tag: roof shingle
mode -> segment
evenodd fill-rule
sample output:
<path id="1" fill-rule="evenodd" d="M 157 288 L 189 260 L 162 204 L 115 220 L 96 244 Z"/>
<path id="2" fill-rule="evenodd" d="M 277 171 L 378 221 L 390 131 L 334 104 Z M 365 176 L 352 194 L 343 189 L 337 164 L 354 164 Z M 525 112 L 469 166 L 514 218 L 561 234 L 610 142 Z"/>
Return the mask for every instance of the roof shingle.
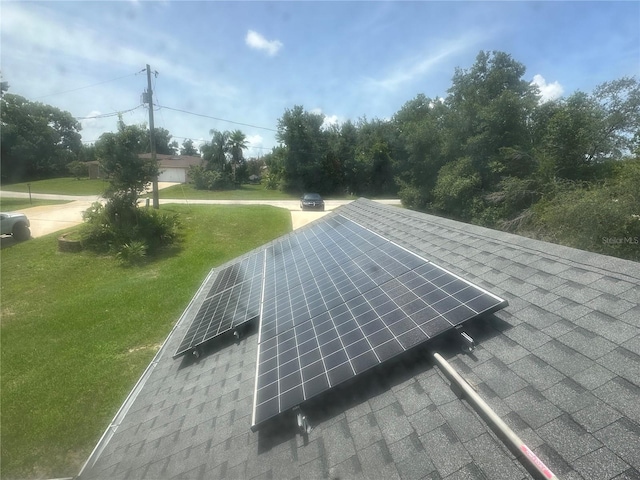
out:
<path id="1" fill-rule="evenodd" d="M 508 300 L 508 308 L 465 325 L 465 329 L 480 344 L 472 354 L 463 354 L 451 335 L 444 336 L 321 396 L 304 407 L 314 429 L 306 438 L 296 434 L 293 422 L 266 426 L 255 434 L 250 431 L 257 348 L 255 333 L 236 343 L 224 342 L 211 348 L 196 362 L 171 358 L 187 326 L 179 322 L 132 395 L 83 469 L 80 479 L 195 478 L 436 478 L 449 480 L 467 478 L 531 478 L 525 469 L 467 402 L 458 398 L 441 371 L 432 364 L 429 351 L 439 351 L 546 464 L 561 478 L 606 479 L 640 477 L 640 306 L 640 266 L 634 262 L 599 255 L 360 199 L 335 211 L 409 249 Z"/>

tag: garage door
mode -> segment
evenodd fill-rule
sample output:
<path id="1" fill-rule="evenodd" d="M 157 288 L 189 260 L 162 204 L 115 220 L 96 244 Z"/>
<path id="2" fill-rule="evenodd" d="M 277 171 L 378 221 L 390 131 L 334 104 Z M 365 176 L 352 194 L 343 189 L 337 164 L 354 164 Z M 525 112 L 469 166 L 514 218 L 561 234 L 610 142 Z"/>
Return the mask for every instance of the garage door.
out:
<path id="1" fill-rule="evenodd" d="M 173 182 L 186 183 L 186 173 L 185 169 L 181 168 L 163 168 L 160 173 L 159 178 L 158 176 L 158 181 L 165 182 Z"/>

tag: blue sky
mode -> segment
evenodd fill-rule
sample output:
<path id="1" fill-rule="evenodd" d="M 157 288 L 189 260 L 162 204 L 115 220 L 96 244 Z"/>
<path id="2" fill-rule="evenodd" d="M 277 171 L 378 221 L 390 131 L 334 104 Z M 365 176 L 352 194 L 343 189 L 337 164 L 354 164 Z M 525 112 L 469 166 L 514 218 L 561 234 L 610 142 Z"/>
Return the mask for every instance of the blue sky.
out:
<path id="1" fill-rule="evenodd" d="M 366 118 L 389 118 L 406 102 L 421 92 L 430 97 L 445 97 L 456 67 L 470 68 L 480 50 L 502 50 L 527 67 L 525 78 L 538 83 L 546 97 L 566 96 L 577 90 L 589 92 L 598 84 L 627 75 L 640 75 L 640 2 L 285 2 L 141 1 L 1 2 L 1 68 L 3 79 L 9 82 L 11 92 L 67 110 L 77 117 L 92 117 L 139 107 L 141 93 L 146 87 L 146 74 L 138 73 L 148 63 L 159 74 L 154 80 L 155 100 L 159 105 L 251 125 L 246 126 L 155 107 L 155 126 L 166 128 L 181 143 L 187 137 L 199 143 L 210 138 L 209 129 L 244 131 L 250 142 L 249 156 L 267 153 L 275 144 L 276 123 L 286 109 L 297 105 L 325 114 L 327 123 Z M 94 142 L 103 132 L 116 130 L 116 117 L 82 119 L 84 143 Z M 148 122 L 148 111 L 141 107 L 122 115 L 126 123 Z"/>

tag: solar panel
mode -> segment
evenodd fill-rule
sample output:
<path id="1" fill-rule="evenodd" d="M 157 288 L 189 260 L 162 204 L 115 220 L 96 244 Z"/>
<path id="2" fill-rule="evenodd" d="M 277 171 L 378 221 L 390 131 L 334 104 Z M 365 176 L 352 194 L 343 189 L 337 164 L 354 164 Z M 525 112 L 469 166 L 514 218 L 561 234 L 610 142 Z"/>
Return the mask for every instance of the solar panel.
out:
<path id="1" fill-rule="evenodd" d="M 477 316 L 495 311 L 506 306 L 507 302 L 341 216 L 337 216 L 291 236 L 266 249 L 264 291 L 262 304 L 252 426 L 254 430 L 262 423 L 369 369 Z"/>
<path id="2" fill-rule="evenodd" d="M 200 298 L 197 310 L 174 356 L 176 358 L 198 347 L 216 337 L 235 328 L 239 325 L 259 316 L 264 260 L 264 252 L 261 251 L 227 267 L 218 273 L 204 298 Z"/>

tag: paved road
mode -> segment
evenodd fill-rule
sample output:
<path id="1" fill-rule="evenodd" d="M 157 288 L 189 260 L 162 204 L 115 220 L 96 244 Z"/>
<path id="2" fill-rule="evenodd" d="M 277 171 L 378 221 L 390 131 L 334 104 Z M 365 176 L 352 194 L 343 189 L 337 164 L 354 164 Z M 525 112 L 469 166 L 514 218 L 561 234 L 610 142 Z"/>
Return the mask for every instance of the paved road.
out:
<path id="1" fill-rule="evenodd" d="M 66 200 L 70 203 L 55 205 L 41 206 L 18 210 L 18 212 L 26 214 L 30 221 L 32 237 L 35 238 L 62 230 L 82 223 L 82 212 L 89 208 L 92 203 L 101 200 L 100 196 L 78 196 L 43 194 L 32 194 L 32 198 L 52 200 Z M 299 201 L 295 200 L 266 201 L 248 200 L 241 201 L 225 200 L 197 200 L 175 199 L 161 199 L 159 204 L 200 204 L 223 205 L 227 204 L 244 205 L 269 205 L 290 210 L 291 212 L 293 229 L 297 229 L 320 217 L 339 206 L 349 203 L 352 200 L 326 200 L 326 212 L 301 212 L 299 206 Z M 28 193 L 1 191 L 0 195 L 9 198 L 28 198 Z M 380 202 L 395 205 L 401 205 L 399 200 L 394 199 L 390 200 L 380 200 Z"/>

